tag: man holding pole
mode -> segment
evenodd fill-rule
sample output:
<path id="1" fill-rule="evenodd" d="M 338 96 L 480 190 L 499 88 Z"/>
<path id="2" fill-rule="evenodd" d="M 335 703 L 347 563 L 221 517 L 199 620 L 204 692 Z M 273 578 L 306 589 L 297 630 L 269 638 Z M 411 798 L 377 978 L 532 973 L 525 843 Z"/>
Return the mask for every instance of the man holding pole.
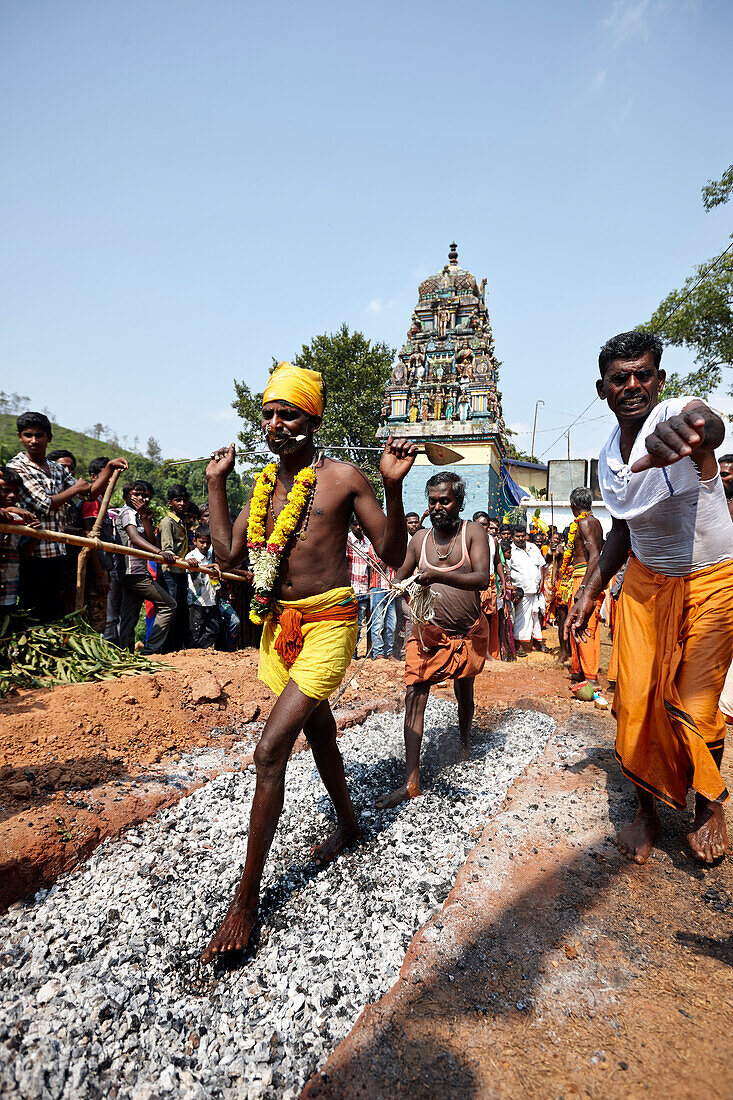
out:
<path id="1" fill-rule="evenodd" d="M 7 463 L 9 468 L 16 471 L 21 479 L 20 504 L 35 514 L 47 530 L 58 532 L 64 507 L 68 501 L 87 493 L 93 500 L 103 490 L 117 467 L 127 468 L 126 459 L 117 459 L 107 464 L 92 483 L 72 476 L 64 466 L 47 458 L 46 451 L 53 436 L 50 421 L 42 412 L 26 412 L 18 417 L 16 423 L 19 440 L 25 449 Z M 66 551 L 63 542 L 39 540 L 21 563 L 20 602 L 32 615 L 45 622 L 58 618 L 62 612 L 61 596 L 63 561 Z"/>
<path id="2" fill-rule="evenodd" d="M 156 609 L 155 623 L 142 653 L 151 654 L 161 651 L 176 610 L 176 601 L 149 573 L 146 560 L 136 557 L 124 556 L 125 572 L 122 578 L 123 592 L 119 632 L 119 646 L 133 652 L 135 647 L 135 629 L 143 602 L 148 599 Z M 177 557 L 170 551 L 161 552 L 157 544 L 149 505 L 153 494 L 152 486 L 144 480 L 137 480 L 123 488 L 125 506 L 118 517 L 117 526 L 122 545 L 146 551 L 156 556 L 160 555 L 165 563 L 172 566 Z"/>

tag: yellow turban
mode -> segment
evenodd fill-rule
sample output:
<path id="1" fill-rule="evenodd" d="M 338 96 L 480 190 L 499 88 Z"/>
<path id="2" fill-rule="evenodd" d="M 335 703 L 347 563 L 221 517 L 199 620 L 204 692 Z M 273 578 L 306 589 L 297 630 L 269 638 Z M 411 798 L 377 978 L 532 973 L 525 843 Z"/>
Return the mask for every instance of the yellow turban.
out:
<path id="1" fill-rule="evenodd" d="M 322 416 L 324 404 L 322 375 L 318 372 L 294 366 L 287 362 L 280 362 L 272 373 L 263 395 L 263 405 L 272 401 L 284 401 L 314 416 Z"/>

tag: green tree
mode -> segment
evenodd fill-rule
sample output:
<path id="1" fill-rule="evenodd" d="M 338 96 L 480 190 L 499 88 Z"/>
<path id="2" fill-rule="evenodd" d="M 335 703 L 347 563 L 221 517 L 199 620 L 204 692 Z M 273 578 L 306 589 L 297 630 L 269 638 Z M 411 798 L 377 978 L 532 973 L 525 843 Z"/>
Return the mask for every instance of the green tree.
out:
<path id="1" fill-rule="evenodd" d="M 375 446 L 385 386 L 395 354 L 394 349 L 382 342 L 372 344 L 360 331 L 351 332 L 345 323 L 337 332 L 314 337 L 309 344 L 304 345 L 293 361 L 296 366 L 322 372 L 326 386 L 327 399 L 320 439 L 325 447 L 344 447 L 344 451 L 336 451 L 337 456 L 357 463 L 369 477 L 376 490 L 382 491 L 378 472 L 379 454 L 359 451 L 358 447 Z M 233 406 L 244 423 L 239 438 L 246 452 L 253 455 L 252 464 L 263 463 L 265 456 L 255 456 L 253 452 L 262 445 L 261 424 L 262 393 L 253 393 L 247 384 L 235 381 L 235 398 Z"/>
<path id="2" fill-rule="evenodd" d="M 671 397 L 686 393 L 707 397 L 722 381 L 722 367 L 733 367 L 733 243 L 712 260 L 697 266 L 681 288 L 670 292 L 660 304 L 649 321 L 638 327 L 657 333 L 669 344 L 690 349 L 694 354 L 695 369 L 684 375 L 674 373 L 668 377 L 662 396 Z M 710 180 L 702 190 L 703 204 L 708 211 L 729 201 L 733 192 L 733 164 L 719 180 Z"/>
<path id="3" fill-rule="evenodd" d="M 162 449 L 158 441 L 152 436 L 148 438 L 146 449 L 147 457 L 154 463 L 159 464 L 162 459 Z"/>

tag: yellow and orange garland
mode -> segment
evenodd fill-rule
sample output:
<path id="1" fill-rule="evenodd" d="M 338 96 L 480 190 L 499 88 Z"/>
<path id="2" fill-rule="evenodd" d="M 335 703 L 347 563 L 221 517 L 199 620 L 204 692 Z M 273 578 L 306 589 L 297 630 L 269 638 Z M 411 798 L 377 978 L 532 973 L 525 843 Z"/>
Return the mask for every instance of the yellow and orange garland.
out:
<path id="1" fill-rule="evenodd" d="M 275 585 L 285 549 L 295 531 L 306 504 L 316 482 L 315 470 L 309 465 L 297 473 L 285 504 L 278 516 L 269 538 L 264 535 L 268 505 L 277 481 L 278 466 L 274 461 L 265 466 L 255 481 L 247 529 L 247 541 L 250 567 L 254 575 L 254 593 L 250 610 L 250 620 L 256 624 L 262 624 L 269 614 Z"/>
<path id="2" fill-rule="evenodd" d="M 580 521 L 591 515 L 591 511 L 583 511 L 570 525 L 566 547 L 559 572 L 557 587 L 562 602 L 567 603 L 569 599 L 573 569 L 574 544 Z"/>

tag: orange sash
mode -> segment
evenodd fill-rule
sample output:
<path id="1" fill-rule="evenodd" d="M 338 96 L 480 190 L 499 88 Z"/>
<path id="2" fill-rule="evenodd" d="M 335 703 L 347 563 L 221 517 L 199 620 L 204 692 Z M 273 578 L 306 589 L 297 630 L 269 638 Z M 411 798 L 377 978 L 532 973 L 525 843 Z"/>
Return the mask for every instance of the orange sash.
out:
<path id="1" fill-rule="evenodd" d="M 303 623 L 307 624 L 326 621 L 357 622 L 357 602 L 353 599 L 347 603 L 315 612 L 301 612 L 298 608 L 285 607 L 276 618 L 282 628 L 274 646 L 275 650 L 282 659 L 286 667 L 290 668 L 303 648 L 304 640 L 301 627 Z"/>

